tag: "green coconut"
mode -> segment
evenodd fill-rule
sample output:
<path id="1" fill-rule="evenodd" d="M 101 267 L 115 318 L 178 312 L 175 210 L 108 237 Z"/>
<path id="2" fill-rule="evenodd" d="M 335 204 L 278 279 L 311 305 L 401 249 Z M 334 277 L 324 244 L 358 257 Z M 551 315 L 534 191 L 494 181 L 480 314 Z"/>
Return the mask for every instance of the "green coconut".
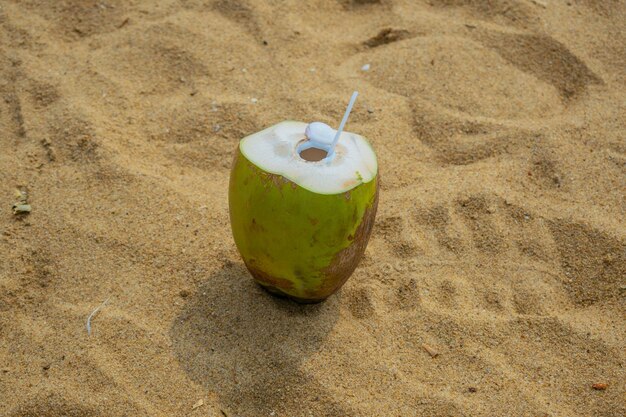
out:
<path id="1" fill-rule="evenodd" d="M 234 240 L 246 266 L 257 282 L 271 292 L 284 295 L 301 302 L 317 302 L 325 299 L 339 289 L 355 270 L 366 248 L 374 222 L 378 200 L 378 172 L 375 154 L 366 139 L 353 133 L 343 132 L 330 150 L 331 142 L 323 137 L 316 142 L 307 136 L 312 126 L 299 122 L 283 122 L 241 140 L 237 149 L 231 173 L 229 192 L 230 218 Z"/>

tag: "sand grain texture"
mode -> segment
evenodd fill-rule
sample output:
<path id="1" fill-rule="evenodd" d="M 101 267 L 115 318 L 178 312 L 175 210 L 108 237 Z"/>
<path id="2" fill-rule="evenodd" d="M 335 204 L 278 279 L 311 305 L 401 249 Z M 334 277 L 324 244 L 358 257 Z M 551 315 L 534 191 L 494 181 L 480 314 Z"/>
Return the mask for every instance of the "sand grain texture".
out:
<path id="1" fill-rule="evenodd" d="M 0 416 L 621 416 L 625 415 L 626 270 L 626 7 L 623 1 L 430 0 L 178 1 L 3 0 L 0 9 Z M 252 282 L 234 247 L 228 222 L 227 186 L 233 151 L 239 138 L 285 119 L 338 123 L 353 88 L 361 93 L 347 128 L 369 138 L 377 151 L 383 180 L 377 223 L 364 260 L 342 291 L 321 305 L 301 306 L 270 297 Z M 15 188 L 27 189 L 33 213 L 16 217 L 11 210 Z M 89 313 L 110 297 L 92 321 L 91 337 L 84 328 Z"/>

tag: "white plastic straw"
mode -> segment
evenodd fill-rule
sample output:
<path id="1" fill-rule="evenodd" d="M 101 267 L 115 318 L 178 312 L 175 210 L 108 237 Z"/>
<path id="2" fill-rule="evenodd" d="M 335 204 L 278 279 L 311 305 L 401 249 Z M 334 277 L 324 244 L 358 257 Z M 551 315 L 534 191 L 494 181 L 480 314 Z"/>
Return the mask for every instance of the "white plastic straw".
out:
<path id="1" fill-rule="evenodd" d="M 355 102 L 358 95 L 358 91 L 354 91 L 351 97 L 345 113 L 337 131 L 333 141 L 330 147 L 328 157 L 328 161 L 334 155 L 334 151 L 337 143 L 344 128 L 353 107 Z"/>

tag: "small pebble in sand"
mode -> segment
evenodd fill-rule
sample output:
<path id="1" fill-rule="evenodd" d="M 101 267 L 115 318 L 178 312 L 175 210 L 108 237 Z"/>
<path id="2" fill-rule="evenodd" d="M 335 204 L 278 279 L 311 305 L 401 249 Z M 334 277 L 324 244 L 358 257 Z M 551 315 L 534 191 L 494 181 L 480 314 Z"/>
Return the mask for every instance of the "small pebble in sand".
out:
<path id="1" fill-rule="evenodd" d="M 24 189 L 15 190 L 15 196 L 17 201 L 13 205 L 13 212 L 15 215 L 26 214 L 30 213 L 32 209 L 28 201 L 28 192 Z"/>
<path id="2" fill-rule="evenodd" d="M 251 102 L 254 104 L 256 104 L 258 101 L 258 99 L 256 98 L 251 98 Z"/>
<path id="3" fill-rule="evenodd" d="M 432 347 L 424 343 L 423 345 L 422 343 L 422 348 L 433 358 L 437 357 L 439 354 L 439 352 L 437 351 Z"/>
<path id="4" fill-rule="evenodd" d="M 14 214 L 18 215 L 19 214 L 26 214 L 30 213 L 32 209 L 30 205 L 26 204 L 14 204 L 13 206 L 13 210 Z"/>
<path id="5" fill-rule="evenodd" d="M 595 383 L 591 385 L 594 390 L 605 390 L 608 388 L 608 384 L 604 383 Z"/>

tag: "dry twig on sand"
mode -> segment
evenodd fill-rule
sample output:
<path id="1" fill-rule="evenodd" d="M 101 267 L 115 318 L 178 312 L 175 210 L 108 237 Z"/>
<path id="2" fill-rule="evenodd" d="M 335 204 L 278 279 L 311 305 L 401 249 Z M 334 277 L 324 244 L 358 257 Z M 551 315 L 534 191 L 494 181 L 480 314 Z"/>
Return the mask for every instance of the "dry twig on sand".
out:
<path id="1" fill-rule="evenodd" d="M 86 327 L 87 329 L 88 335 L 91 335 L 91 321 L 92 319 L 99 310 L 109 301 L 110 297 L 107 298 L 107 299 L 94 310 L 90 314 L 87 319 Z"/>

